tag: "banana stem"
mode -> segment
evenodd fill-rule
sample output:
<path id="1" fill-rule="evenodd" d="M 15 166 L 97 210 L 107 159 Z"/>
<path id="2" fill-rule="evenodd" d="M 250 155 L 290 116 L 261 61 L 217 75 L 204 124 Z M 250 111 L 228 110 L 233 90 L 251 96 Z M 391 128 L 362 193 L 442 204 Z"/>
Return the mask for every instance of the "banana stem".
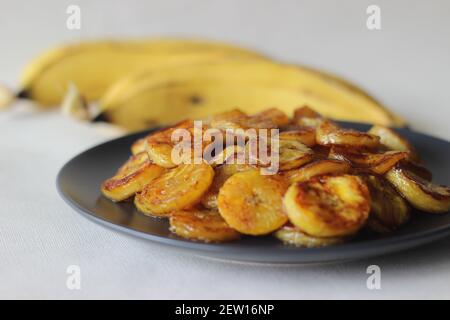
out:
<path id="1" fill-rule="evenodd" d="M 5 86 L 0 84 L 0 110 L 6 109 L 6 108 L 10 106 L 15 99 L 15 95 L 14 94 L 10 89 Z"/>

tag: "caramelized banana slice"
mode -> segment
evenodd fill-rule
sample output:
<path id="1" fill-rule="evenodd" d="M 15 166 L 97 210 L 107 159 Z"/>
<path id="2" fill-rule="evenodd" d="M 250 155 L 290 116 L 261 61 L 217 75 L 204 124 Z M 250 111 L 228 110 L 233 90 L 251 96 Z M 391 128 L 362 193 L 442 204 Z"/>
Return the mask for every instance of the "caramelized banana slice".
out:
<path id="1" fill-rule="evenodd" d="M 278 150 L 272 145 L 270 143 L 262 144 L 263 140 L 261 139 L 256 140 L 249 140 L 246 145 L 246 157 L 250 164 L 256 164 L 263 167 L 270 166 L 273 161 L 278 157 L 279 167 L 280 170 L 287 170 L 299 167 L 304 164 L 313 160 L 314 156 L 314 152 L 308 147 L 299 141 L 288 139 L 279 139 Z M 267 150 L 261 149 L 262 148 L 267 147 Z"/>
<path id="2" fill-rule="evenodd" d="M 373 230 L 380 233 L 385 233 L 394 231 L 407 222 L 411 216 L 410 208 L 406 202 L 391 185 L 391 184 L 382 177 L 370 175 L 364 177 L 370 192 L 371 198 L 371 210 L 368 222 L 368 226 Z"/>
<path id="3" fill-rule="evenodd" d="M 398 151 L 403 151 L 410 152 L 411 159 L 418 160 L 418 155 L 416 151 L 412 145 L 404 138 L 400 135 L 394 130 L 390 128 L 378 125 L 374 125 L 368 132 L 369 133 L 380 137 L 380 143 L 384 146 L 389 150 Z"/>
<path id="4" fill-rule="evenodd" d="M 203 196 L 201 200 L 201 204 L 205 207 L 211 209 L 218 209 L 217 200 L 219 191 L 227 179 L 236 173 L 251 170 L 255 170 L 256 167 L 246 164 L 241 164 L 231 163 L 219 166 L 215 168 L 215 173 L 214 178 L 212 184 L 207 193 Z"/>
<path id="5" fill-rule="evenodd" d="M 249 120 L 250 127 L 252 127 L 251 124 L 255 124 L 264 123 L 267 121 L 269 121 L 273 123 L 278 127 L 280 127 L 288 125 L 290 121 L 289 117 L 283 112 L 280 110 L 276 108 L 270 108 L 268 109 L 251 116 Z"/>
<path id="6" fill-rule="evenodd" d="M 164 169 L 152 163 L 148 158 L 147 153 L 140 153 L 130 157 L 126 163 L 120 167 L 115 176 L 103 182 L 101 190 L 104 195 L 114 201 L 122 201 L 132 196 L 153 180 L 163 174 Z"/>
<path id="7" fill-rule="evenodd" d="M 243 234 L 256 235 L 261 235 L 269 233 L 278 229 L 287 222 L 287 216 L 283 211 L 282 198 L 286 188 L 286 184 L 280 177 L 274 176 L 267 176 L 261 175 L 257 169 L 248 171 L 237 173 L 228 179 L 219 191 L 218 202 L 218 208 L 221 215 L 230 226 Z"/>
<path id="8" fill-rule="evenodd" d="M 178 129 L 182 129 L 189 130 L 189 132 L 192 132 L 194 125 L 193 121 L 187 120 L 179 123 L 171 127 L 166 128 L 149 135 L 145 138 L 146 146 L 146 150 L 150 159 L 156 164 L 162 167 L 167 168 L 173 168 L 177 166 L 172 160 L 172 151 L 173 147 L 172 136 L 174 132 Z"/>
<path id="9" fill-rule="evenodd" d="M 239 238 L 240 234 L 229 226 L 226 223 L 217 211 L 201 210 L 183 211 L 176 211 L 170 214 L 170 230 L 181 237 L 193 240 L 197 240 L 207 242 L 223 242 L 235 240 Z"/>
<path id="10" fill-rule="evenodd" d="M 188 120 L 179 123 L 175 126 L 164 129 L 148 136 L 146 139 L 147 144 L 146 149 L 150 159 L 155 163 L 164 168 L 175 168 L 179 162 L 176 164 L 172 158 L 172 151 L 175 145 L 182 141 L 186 142 L 187 138 L 188 148 L 191 148 L 190 155 L 183 155 L 186 156 L 190 156 L 193 160 L 194 154 L 195 141 L 201 141 L 200 147 L 202 152 L 198 156 L 202 156 L 203 152 L 209 145 L 211 141 L 196 139 L 195 134 L 196 130 L 194 126 L 194 121 Z M 174 135 L 177 130 L 185 130 L 187 137 L 183 136 L 183 141 L 180 136 L 176 137 Z M 207 128 L 205 125 L 198 129 L 198 135 L 203 136 L 204 132 Z M 171 140 L 175 138 L 175 142 Z M 178 137 L 180 140 L 176 141 Z"/>
<path id="11" fill-rule="evenodd" d="M 214 167 L 225 164 L 227 162 L 231 162 L 235 163 L 237 160 L 238 155 L 243 153 L 244 151 L 245 153 L 245 147 L 243 147 L 236 145 L 230 145 L 225 148 L 219 154 L 215 156 L 207 162 L 213 167 Z M 245 157 L 243 159 L 245 162 Z"/>
<path id="12" fill-rule="evenodd" d="M 382 175 L 392 168 L 400 161 L 407 158 L 409 156 L 409 152 L 394 151 L 390 151 L 382 153 L 374 153 L 354 152 L 354 151 L 337 147 L 332 147 L 330 152 L 329 157 L 333 159 L 348 161 L 352 163 L 357 169 L 364 169 L 373 173 Z"/>
<path id="13" fill-rule="evenodd" d="M 314 178 L 305 182 L 292 184 L 289 188 L 284 197 L 284 204 L 290 221 L 297 227 L 312 236 L 319 237 L 334 237 L 350 235 L 356 233 L 364 224 L 368 218 L 370 209 L 370 195 L 366 185 L 359 177 L 351 175 L 342 175 L 338 176 L 325 176 Z"/>
<path id="14" fill-rule="evenodd" d="M 316 128 L 316 139 L 318 144 L 329 146 L 334 145 L 343 146 L 351 148 L 373 149 L 379 147 L 380 143 L 380 138 L 372 134 L 360 132 L 355 130 L 347 129 L 343 129 L 338 127 L 332 123 L 328 121 L 324 121 Z"/>
<path id="15" fill-rule="evenodd" d="M 450 211 L 450 187 L 437 185 L 418 176 L 410 171 L 405 169 L 400 166 L 396 166 L 387 172 L 386 177 L 405 198 L 412 206 L 420 210 L 432 213 L 444 213 Z"/>
<path id="16" fill-rule="evenodd" d="M 326 238 L 314 237 L 307 234 L 295 227 L 290 225 L 285 225 L 274 233 L 275 237 L 282 241 L 284 243 L 289 245 L 293 245 L 299 247 L 306 247 L 308 248 L 323 247 L 341 244 L 347 240 L 347 237 L 330 237 Z"/>
<path id="17" fill-rule="evenodd" d="M 287 170 L 297 168 L 308 162 L 312 161 L 314 157 L 313 151 L 305 145 L 297 141 L 293 140 L 279 140 L 279 162 L 281 170 Z"/>
<path id="18" fill-rule="evenodd" d="M 430 181 L 432 180 L 432 175 L 431 171 L 430 171 L 422 165 L 408 160 L 403 160 L 399 162 L 398 166 L 400 166 L 404 169 L 411 172 L 425 180 Z"/>
<path id="19" fill-rule="evenodd" d="M 239 118 L 244 118 L 248 115 L 239 109 L 234 109 L 213 115 L 205 120 L 207 123 L 211 123 L 211 121 L 226 120 L 233 120 Z"/>
<path id="20" fill-rule="evenodd" d="M 351 166 L 347 161 L 334 160 L 330 159 L 320 160 L 308 164 L 298 169 L 290 170 L 283 173 L 284 176 L 288 179 L 291 184 L 295 182 L 303 182 L 308 180 L 314 177 L 323 175 L 340 174 L 349 173 Z"/>
<path id="21" fill-rule="evenodd" d="M 296 125 L 310 127 L 316 127 L 322 123 L 323 119 L 321 115 L 310 108 L 306 106 L 303 107 L 299 108 L 297 108 L 294 112 L 294 114 L 293 121 Z"/>
<path id="22" fill-rule="evenodd" d="M 131 151 L 133 155 L 136 155 L 140 153 L 148 151 L 147 150 L 147 145 L 146 138 L 142 138 L 137 140 L 132 144 L 131 149 Z"/>
<path id="23" fill-rule="evenodd" d="M 189 208 L 198 203 L 210 186 L 213 180 L 214 175 L 214 171 L 210 165 L 204 163 L 200 164 L 184 164 L 172 169 L 168 171 L 148 185 L 146 185 L 142 192 L 137 194 L 135 198 L 135 204 L 138 209 L 144 213 L 149 215 L 164 216 L 173 211 Z"/>
<path id="24" fill-rule="evenodd" d="M 162 167 L 167 168 L 173 168 L 177 166 L 172 160 L 172 150 L 173 148 L 171 144 L 162 143 L 154 142 L 148 142 L 147 146 L 147 152 L 148 156 L 153 162 Z"/>
<path id="25" fill-rule="evenodd" d="M 292 130 L 281 132 L 279 135 L 279 139 L 282 140 L 290 140 L 297 141 L 309 147 L 313 147 L 316 143 L 316 133 L 314 128 L 306 127 L 305 128 L 301 128 L 296 130 Z"/>
<path id="26" fill-rule="evenodd" d="M 244 130 L 252 128 L 257 130 L 260 129 L 271 129 L 286 125 L 289 123 L 289 118 L 281 111 L 275 108 L 272 108 L 250 116 L 245 115 L 236 115 L 235 117 L 231 117 L 213 118 L 210 122 L 211 127 L 222 130 L 231 130 L 240 129 Z"/>

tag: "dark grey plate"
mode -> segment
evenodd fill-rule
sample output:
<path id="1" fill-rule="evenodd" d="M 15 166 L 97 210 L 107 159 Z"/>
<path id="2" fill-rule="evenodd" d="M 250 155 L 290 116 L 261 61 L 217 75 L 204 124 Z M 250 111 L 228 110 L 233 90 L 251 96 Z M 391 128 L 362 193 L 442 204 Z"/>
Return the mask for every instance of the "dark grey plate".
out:
<path id="1" fill-rule="evenodd" d="M 57 187 L 62 198 L 80 213 L 98 223 L 132 235 L 183 249 L 199 255 L 233 261 L 288 264 L 333 262 L 367 257 L 389 253 L 415 247 L 450 235 L 450 214 L 435 215 L 416 212 L 410 222 L 399 231 L 389 235 L 382 236 L 368 233 L 364 233 L 352 242 L 332 247 L 307 249 L 285 246 L 271 236 L 261 237 L 246 237 L 239 241 L 223 244 L 207 244 L 185 240 L 169 233 L 167 220 L 148 217 L 138 212 L 131 203 L 114 203 L 103 197 L 99 191 L 101 182 L 114 174 L 117 169 L 129 156 L 131 143 L 148 132 L 141 132 L 116 139 L 89 149 L 69 161 L 60 171 L 57 178 Z M 414 144 L 433 173 L 435 182 L 450 185 L 450 143 L 442 140 L 402 128 L 399 132 Z M 343 126 L 363 130 L 369 129 L 366 125 L 344 123 Z"/>

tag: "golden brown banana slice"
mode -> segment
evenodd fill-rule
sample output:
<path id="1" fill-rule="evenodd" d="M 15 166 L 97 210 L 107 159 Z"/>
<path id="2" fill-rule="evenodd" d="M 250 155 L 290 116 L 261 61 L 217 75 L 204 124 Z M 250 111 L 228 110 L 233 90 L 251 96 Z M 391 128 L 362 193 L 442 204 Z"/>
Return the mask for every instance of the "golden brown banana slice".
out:
<path id="1" fill-rule="evenodd" d="M 279 134 L 279 139 L 282 140 L 292 140 L 297 141 L 309 147 L 315 146 L 316 142 L 316 132 L 315 128 L 305 127 L 306 128 L 302 128 L 294 130 L 284 131 Z"/>
<path id="2" fill-rule="evenodd" d="M 332 147 L 328 157 L 334 159 L 348 161 L 352 163 L 355 167 L 357 169 L 369 171 L 373 173 L 383 175 L 400 161 L 407 158 L 409 156 L 409 152 L 395 151 L 389 151 L 382 153 L 374 153 L 356 152 L 352 150 L 345 149 L 337 147 Z"/>
<path id="3" fill-rule="evenodd" d="M 206 119 L 207 123 L 210 123 L 211 121 L 226 120 L 232 120 L 234 119 L 247 117 L 247 114 L 242 111 L 243 110 L 238 109 L 234 109 L 213 115 Z"/>
<path id="4" fill-rule="evenodd" d="M 131 151 L 133 155 L 136 155 L 140 153 L 148 151 L 147 150 L 147 145 L 146 138 L 140 138 L 133 143 L 131 147 Z"/>
<path id="5" fill-rule="evenodd" d="M 411 159 L 418 160 L 419 158 L 417 153 L 414 147 L 404 138 L 394 130 L 388 127 L 378 125 L 374 125 L 368 132 L 369 133 L 380 137 L 380 143 L 388 149 L 388 150 L 409 152 Z"/>
<path id="6" fill-rule="evenodd" d="M 248 171 L 237 173 L 228 179 L 219 191 L 218 202 L 218 208 L 221 215 L 230 226 L 243 234 L 256 235 L 263 235 L 274 231 L 278 229 L 287 222 L 287 217 L 283 210 L 282 198 L 286 188 L 286 183 L 279 176 L 269 176 L 261 175 L 257 169 Z"/>
<path id="7" fill-rule="evenodd" d="M 171 127 L 166 128 L 149 135 L 145 138 L 146 150 L 150 159 L 156 164 L 162 167 L 167 168 L 173 168 L 177 166 L 173 161 L 172 157 L 172 153 L 173 145 L 172 137 L 174 133 L 177 129 L 182 129 L 189 130 L 190 133 L 193 130 L 194 124 L 192 120 L 187 120 L 179 123 Z"/>
<path id="8" fill-rule="evenodd" d="M 294 140 L 283 140 L 279 139 L 279 166 L 280 170 L 287 170 L 297 168 L 313 160 L 314 154 L 312 150 L 302 143 Z"/>
<path id="9" fill-rule="evenodd" d="M 343 129 L 328 121 L 324 121 L 316 128 L 316 139 L 318 144 L 329 146 L 337 145 L 338 146 L 342 146 L 350 148 L 367 149 L 374 149 L 380 146 L 380 139 L 378 136 L 371 134 L 349 129 Z"/>
<path id="10" fill-rule="evenodd" d="M 202 197 L 207 191 L 213 181 L 214 171 L 210 165 L 204 163 L 200 164 L 183 164 L 175 168 L 171 169 L 149 184 L 139 193 L 135 196 L 135 204 L 138 209 L 144 213 L 149 215 L 164 216 L 173 211 L 189 208 L 198 203 Z"/>
<path id="11" fill-rule="evenodd" d="M 164 169 L 152 163 L 148 158 L 147 153 L 140 153 L 130 157 L 126 163 L 120 167 L 115 176 L 103 182 L 101 190 L 104 195 L 114 201 L 121 201 L 131 197 L 154 179 L 163 174 Z"/>
<path id="12" fill-rule="evenodd" d="M 307 234 L 303 232 L 297 228 L 291 225 L 285 225 L 274 233 L 275 237 L 282 241 L 284 243 L 288 245 L 293 245 L 299 247 L 314 248 L 319 247 L 323 247 L 341 244 L 347 240 L 347 237 L 330 237 L 326 238 L 314 237 Z"/>
<path id="13" fill-rule="evenodd" d="M 253 124 L 255 124 L 257 128 L 259 123 L 264 123 L 267 121 L 274 123 L 277 127 L 282 127 L 288 125 L 290 121 L 289 117 L 283 112 L 280 110 L 276 108 L 270 108 L 258 113 L 251 116 L 249 120 L 250 127 L 253 127 Z"/>
<path id="14" fill-rule="evenodd" d="M 245 151 L 245 147 L 242 147 L 238 145 L 230 145 L 225 148 L 221 152 L 210 159 L 205 159 L 212 167 L 216 167 L 220 165 L 222 165 L 228 162 L 231 163 L 236 163 L 238 159 L 238 155 L 242 155 Z M 241 162 L 245 162 L 245 155 L 244 155 Z"/>
<path id="15" fill-rule="evenodd" d="M 331 147 L 319 145 L 316 145 L 311 148 L 313 151 L 317 159 L 328 159 L 331 148 Z"/>
<path id="16" fill-rule="evenodd" d="M 366 185 L 361 178 L 351 175 L 341 175 L 337 176 L 325 176 L 314 178 L 305 182 L 295 183 L 290 186 L 284 197 L 284 205 L 290 221 L 297 227 L 312 236 L 319 237 L 334 237 L 350 235 L 356 233 L 365 223 L 368 218 L 370 209 L 370 195 Z"/>
<path id="17" fill-rule="evenodd" d="M 176 125 L 162 130 L 150 135 L 146 139 L 146 150 L 151 160 L 160 166 L 166 168 L 173 168 L 181 162 L 174 161 L 172 151 L 174 146 L 184 141 L 191 150 L 190 154 L 179 154 L 180 157 L 187 156 L 190 158 L 184 160 L 193 160 L 195 143 L 197 140 L 201 143 L 200 147 L 201 151 L 198 156 L 202 157 L 204 149 L 210 144 L 210 141 L 201 139 L 207 127 L 202 127 L 197 129 L 197 133 L 193 121 L 187 120 L 176 124 Z M 185 134 L 181 135 L 177 130 L 184 130 Z M 199 137 L 194 137 L 196 133 Z M 186 163 L 185 161 L 181 161 L 182 163 Z M 187 141 L 184 139 L 190 139 Z"/>
<path id="18" fill-rule="evenodd" d="M 171 144 L 152 142 L 148 142 L 147 152 L 148 156 L 153 162 L 162 167 L 167 168 L 173 168 L 177 166 L 177 164 L 173 162 L 172 155 L 173 146 Z"/>
<path id="19" fill-rule="evenodd" d="M 364 177 L 370 192 L 371 198 L 371 211 L 367 225 L 373 230 L 380 233 L 385 233 L 394 231 L 404 224 L 409 220 L 411 213 L 409 205 L 407 203 L 392 186 L 390 183 L 380 176 L 369 175 Z"/>
<path id="20" fill-rule="evenodd" d="M 310 108 L 306 106 L 294 110 L 294 115 L 293 120 L 294 124 L 301 126 L 310 127 L 316 127 L 322 123 L 323 119 L 321 115 Z"/>
<path id="21" fill-rule="evenodd" d="M 394 185 L 397 190 L 401 193 L 412 206 L 420 210 L 432 213 L 444 213 L 450 211 L 450 188 L 446 186 L 437 185 L 420 177 L 412 172 L 403 168 L 402 166 L 396 166 L 387 172 L 386 177 L 388 181 Z"/>
<path id="22" fill-rule="evenodd" d="M 292 139 L 278 139 L 278 148 L 270 143 L 269 141 L 265 143 L 262 138 L 255 140 L 249 140 L 246 145 L 245 150 L 248 163 L 257 165 L 263 167 L 269 167 L 278 156 L 279 170 L 287 170 L 299 167 L 304 164 L 313 160 L 314 156 L 314 152 L 308 147 L 299 141 Z"/>
<path id="23" fill-rule="evenodd" d="M 228 178 L 236 173 L 251 170 L 256 170 L 257 168 L 253 166 L 246 164 L 228 163 L 230 164 L 224 164 L 215 168 L 215 173 L 214 178 L 212 184 L 207 193 L 203 196 L 201 200 L 201 204 L 205 207 L 211 209 L 217 209 L 218 206 L 217 201 L 219 191 Z"/>
<path id="24" fill-rule="evenodd" d="M 289 124 L 289 118 L 281 111 L 275 108 L 272 108 L 261 112 L 254 115 L 249 116 L 244 114 L 242 115 L 236 113 L 229 117 L 218 117 L 211 119 L 210 123 L 210 127 L 222 130 L 234 130 L 238 129 L 242 130 L 253 129 L 272 129 Z"/>
<path id="25" fill-rule="evenodd" d="M 318 160 L 301 167 L 297 169 L 287 171 L 283 173 L 290 183 L 299 182 L 303 182 L 308 180 L 314 177 L 324 175 L 342 174 L 350 172 L 351 167 L 349 163 L 350 162 L 337 160 L 328 159 L 323 160 Z"/>
<path id="26" fill-rule="evenodd" d="M 430 181 L 432 180 L 432 173 L 427 168 L 420 164 L 407 160 L 403 160 L 398 163 L 398 166 L 400 166 L 404 169 L 411 172 L 425 180 Z"/>
<path id="27" fill-rule="evenodd" d="M 194 210 L 190 211 L 183 210 L 173 212 L 170 216 L 170 230 L 179 236 L 185 238 L 192 240 L 197 240 L 207 242 L 223 242 L 235 240 L 239 238 L 240 234 L 229 226 L 220 215 L 217 211 L 205 210 Z"/>

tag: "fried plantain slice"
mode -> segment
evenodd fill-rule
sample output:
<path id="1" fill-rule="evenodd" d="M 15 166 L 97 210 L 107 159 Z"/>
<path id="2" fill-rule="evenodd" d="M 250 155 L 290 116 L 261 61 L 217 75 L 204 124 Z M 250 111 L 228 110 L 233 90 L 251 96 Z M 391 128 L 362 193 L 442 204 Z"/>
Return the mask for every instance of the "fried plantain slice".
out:
<path id="1" fill-rule="evenodd" d="M 152 163 L 145 152 L 131 156 L 127 161 L 127 162 L 120 167 L 115 175 L 102 183 L 101 190 L 104 195 L 113 201 L 121 201 L 131 197 L 154 179 L 163 174 L 164 169 Z"/>
<path id="2" fill-rule="evenodd" d="M 314 178 L 305 182 L 295 183 L 290 186 L 284 197 L 284 204 L 288 216 L 291 223 L 311 236 L 320 237 L 333 237 L 350 235 L 356 233 L 365 223 L 368 218 L 370 209 L 370 195 L 366 185 L 361 178 L 351 175 L 341 175 L 337 176 L 323 176 Z"/>
<path id="3" fill-rule="evenodd" d="M 143 152 L 146 152 L 147 146 L 146 138 L 140 138 L 133 143 L 131 147 L 131 151 L 133 155 L 136 155 Z"/>
<path id="4" fill-rule="evenodd" d="M 211 209 L 217 209 L 218 206 L 217 201 L 219 191 L 227 179 L 236 173 L 251 170 L 255 170 L 258 168 L 247 164 L 227 163 L 222 165 L 215 168 L 215 173 L 213 181 L 209 189 L 206 193 L 201 200 L 201 204 L 205 207 Z"/>
<path id="5" fill-rule="evenodd" d="M 276 108 L 270 108 L 265 110 L 251 116 L 249 120 L 250 128 L 254 124 L 258 125 L 260 123 L 264 123 L 267 121 L 269 121 L 273 123 L 278 127 L 282 127 L 288 125 L 290 121 L 289 117 L 282 111 Z"/>
<path id="6" fill-rule="evenodd" d="M 314 154 L 312 150 L 305 145 L 300 142 L 293 140 L 283 140 L 279 139 L 279 166 L 281 170 L 287 170 L 297 168 L 313 160 L 314 158 Z"/>
<path id="7" fill-rule="evenodd" d="M 164 216 L 173 211 L 189 208 L 198 203 L 211 185 L 214 175 L 214 171 L 210 165 L 204 163 L 200 164 L 183 164 L 175 168 L 171 169 L 150 183 L 139 193 L 135 196 L 135 206 L 142 212 L 149 215 Z"/>
<path id="8" fill-rule="evenodd" d="M 378 233 L 384 233 L 393 232 L 403 225 L 410 219 L 411 213 L 410 207 L 407 203 L 385 178 L 380 176 L 368 175 L 363 177 L 369 189 L 371 197 L 371 210 L 368 222 L 369 228 Z"/>
<path id="9" fill-rule="evenodd" d="M 380 138 L 375 135 L 354 130 L 348 129 L 344 129 L 340 128 L 334 124 L 329 121 L 324 121 L 316 128 L 316 139 L 318 144 L 329 146 L 337 145 L 349 148 L 368 149 L 374 149 L 380 146 Z"/>
<path id="10" fill-rule="evenodd" d="M 271 145 L 271 142 L 264 143 L 263 139 L 260 138 L 256 140 L 249 140 L 246 145 L 245 150 L 247 159 L 250 164 L 256 164 L 263 167 L 270 166 L 274 160 L 278 157 L 279 169 L 282 170 L 287 170 L 299 167 L 304 164 L 314 160 L 314 152 L 308 147 L 299 141 L 292 139 L 278 139 L 278 148 L 274 147 L 277 145 Z M 261 149 L 267 147 L 267 150 Z"/>
<path id="11" fill-rule="evenodd" d="M 250 116 L 244 114 L 242 115 L 237 114 L 231 117 L 220 117 L 211 119 L 210 123 L 210 127 L 222 130 L 234 130 L 238 129 L 242 130 L 253 129 L 257 130 L 262 129 L 273 129 L 289 124 L 289 118 L 281 111 L 275 108 L 272 108 Z"/>
<path id="12" fill-rule="evenodd" d="M 323 117 L 312 109 L 307 106 L 303 106 L 305 107 L 301 107 L 294 110 L 293 123 L 300 126 L 310 127 L 314 127 L 314 128 L 321 124 L 322 120 L 323 122 Z"/>
<path id="13" fill-rule="evenodd" d="M 311 236 L 303 232 L 294 226 L 289 224 L 284 226 L 280 229 L 275 232 L 274 236 L 280 240 L 285 244 L 289 245 L 293 245 L 299 247 L 314 248 L 319 247 L 323 247 L 341 244 L 345 242 L 349 237 L 333 237 L 323 238 Z"/>
<path id="14" fill-rule="evenodd" d="M 242 147 L 238 145 L 230 145 L 225 148 L 221 152 L 210 159 L 206 159 L 209 164 L 213 167 L 217 167 L 217 166 L 225 164 L 227 162 L 236 162 L 237 160 L 238 155 L 244 153 L 245 151 L 245 147 Z M 245 156 L 244 154 L 243 160 L 245 161 Z"/>
<path id="15" fill-rule="evenodd" d="M 193 240 L 208 242 L 225 242 L 235 240 L 240 238 L 240 233 L 230 227 L 220 215 L 217 211 L 209 210 L 201 210 L 195 209 L 190 211 L 184 210 L 172 212 L 169 219 L 170 223 L 170 231 L 171 231 L 181 237 Z"/>
<path id="16" fill-rule="evenodd" d="M 234 119 L 247 117 L 246 113 L 239 109 L 236 108 L 234 109 L 217 114 L 215 114 L 207 118 L 206 121 L 207 123 L 211 123 L 211 121 L 226 120 L 232 120 Z"/>
<path id="17" fill-rule="evenodd" d="M 399 134 L 393 129 L 379 125 L 374 125 L 367 133 L 375 135 L 380 137 L 380 143 L 389 150 L 410 152 L 410 158 L 418 162 L 419 157 L 417 152 L 413 146 L 403 137 Z"/>
<path id="18" fill-rule="evenodd" d="M 243 234 L 256 235 L 261 235 L 270 233 L 278 229 L 287 222 L 287 217 L 283 210 L 282 198 L 287 186 L 283 179 L 277 176 L 269 176 L 261 175 L 257 169 L 248 171 L 237 173 L 228 179 L 219 191 L 218 200 L 218 208 L 221 215 L 230 226 Z"/>
<path id="19" fill-rule="evenodd" d="M 345 161 L 329 159 L 322 160 L 318 160 L 311 163 L 305 165 L 300 168 L 292 170 L 286 171 L 283 174 L 284 178 L 285 176 L 291 184 L 295 182 L 303 182 L 308 180 L 314 177 L 324 175 L 341 174 L 348 173 L 351 167 L 349 162 Z"/>
<path id="20" fill-rule="evenodd" d="M 175 145 L 182 142 L 177 140 L 174 134 L 178 133 L 177 130 L 185 130 L 185 132 L 188 136 L 187 147 L 191 148 L 190 157 L 193 160 L 195 143 L 197 140 L 200 144 L 201 152 L 198 156 L 202 156 L 205 149 L 210 143 L 210 141 L 196 139 L 194 135 L 196 131 L 194 121 L 190 120 L 186 120 L 175 125 L 164 129 L 150 135 L 146 139 L 146 150 L 151 160 L 160 166 L 166 168 L 175 168 L 180 163 L 176 163 L 172 157 L 172 151 Z M 202 137 L 208 126 L 203 126 L 197 130 L 197 134 Z M 179 155 L 183 157 L 187 155 Z M 175 138 L 175 141 L 171 140 Z"/>
<path id="21" fill-rule="evenodd" d="M 166 168 L 173 168 L 177 166 L 172 160 L 172 152 L 173 146 L 170 144 L 154 142 L 149 142 L 147 150 L 148 157 L 155 163 L 160 166 Z"/>
<path id="22" fill-rule="evenodd" d="M 173 146 L 172 137 L 174 133 L 177 129 L 183 129 L 187 130 L 191 133 L 193 129 L 194 125 L 193 121 L 188 120 L 177 123 L 178 124 L 158 131 L 152 134 L 148 135 L 145 139 L 146 146 L 146 150 L 150 159 L 155 163 L 160 166 L 166 168 L 173 168 L 177 166 L 172 160 L 172 152 Z"/>
<path id="23" fill-rule="evenodd" d="M 401 193 L 412 206 L 420 210 L 432 213 L 444 213 L 450 211 L 450 188 L 446 186 L 437 185 L 420 177 L 412 172 L 399 165 L 388 171 L 385 175 L 388 181 L 394 185 L 397 190 Z"/>
<path id="24" fill-rule="evenodd" d="M 382 153 L 377 153 L 355 152 L 356 151 L 338 147 L 332 147 L 328 157 L 334 159 L 348 161 L 354 165 L 356 169 L 371 172 L 377 174 L 382 175 L 392 168 L 400 161 L 407 158 L 409 156 L 409 152 L 395 151 L 389 151 Z"/>
<path id="25" fill-rule="evenodd" d="M 425 180 L 430 181 L 432 180 L 432 174 L 430 170 L 429 170 L 421 164 L 408 160 L 401 160 L 396 166 L 400 166 L 404 169 L 411 172 Z"/>
<path id="26" fill-rule="evenodd" d="M 315 128 L 305 127 L 306 128 L 301 128 L 299 129 L 280 132 L 279 137 L 280 140 L 290 140 L 297 141 L 309 147 L 316 145 L 316 132 Z"/>

